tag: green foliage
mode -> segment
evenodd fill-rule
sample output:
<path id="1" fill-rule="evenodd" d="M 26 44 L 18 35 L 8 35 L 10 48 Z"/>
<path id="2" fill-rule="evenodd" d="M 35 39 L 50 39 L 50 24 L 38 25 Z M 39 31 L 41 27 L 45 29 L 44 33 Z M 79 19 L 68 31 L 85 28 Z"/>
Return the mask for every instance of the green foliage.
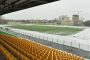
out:
<path id="1" fill-rule="evenodd" d="M 85 27 L 86 26 L 90 26 L 90 20 L 88 20 L 84 22 Z"/>

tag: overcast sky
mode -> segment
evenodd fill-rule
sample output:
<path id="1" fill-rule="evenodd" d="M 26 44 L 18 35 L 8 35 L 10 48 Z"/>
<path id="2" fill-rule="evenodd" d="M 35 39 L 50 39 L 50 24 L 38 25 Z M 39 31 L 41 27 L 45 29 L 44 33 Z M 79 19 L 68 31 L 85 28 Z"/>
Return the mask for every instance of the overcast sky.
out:
<path id="1" fill-rule="evenodd" d="M 89 8 L 90 4 L 90 0 L 62 0 L 60 1 L 59 1 L 47 4 L 38 6 L 36 7 L 30 8 L 15 12 L 3 15 L 4 18 L 11 19 L 52 19 L 56 17 L 56 18 L 61 15 L 67 15 L 71 17 L 71 15 L 79 13 L 77 12 L 79 11 L 80 16 L 85 18 L 85 20 L 88 19 L 90 19 L 90 6 Z"/>

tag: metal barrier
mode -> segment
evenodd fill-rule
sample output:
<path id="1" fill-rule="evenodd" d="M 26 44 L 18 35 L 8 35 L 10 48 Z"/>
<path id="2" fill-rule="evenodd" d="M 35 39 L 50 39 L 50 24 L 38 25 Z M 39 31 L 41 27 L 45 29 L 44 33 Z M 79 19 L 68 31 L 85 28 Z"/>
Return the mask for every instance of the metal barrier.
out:
<path id="1" fill-rule="evenodd" d="M 53 34 L 39 33 L 39 32 L 33 32 L 33 31 L 25 31 L 25 30 L 21 30 L 21 29 L 14 29 L 14 28 L 9 28 L 9 31 L 5 31 L 9 33 L 16 34 L 18 37 L 23 37 L 21 36 L 22 33 L 23 35 L 31 36 L 31 37 L 39 38 L 39 39 L 47 40 L 47 41 L 50 41 L 55 43 L 58 43 L 58 44 L 63 44 L 63 45 L 71 46 L 72 47 L 78 48 L 83 50 L 90 51 L 90 44 L 87 44 L 87 41 L 83 41 L 84 43 L 82 43 L 82 41 L 81 42 L 80 41 L 78 42 L 77 38 L 76 40 L 75 39 L 71 39 L 72 38 L 64 37 L 64 36 L 52 35 Z M 27 37 L 24 37 L 24 38 L 27 38 Z M 76 41 L 77 40 L 77 41 Z"/>

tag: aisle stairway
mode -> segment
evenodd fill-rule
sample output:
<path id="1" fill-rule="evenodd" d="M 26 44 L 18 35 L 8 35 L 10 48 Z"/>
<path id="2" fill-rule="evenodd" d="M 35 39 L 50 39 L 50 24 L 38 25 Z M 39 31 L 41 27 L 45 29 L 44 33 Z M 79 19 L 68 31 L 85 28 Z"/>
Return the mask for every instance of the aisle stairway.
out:
<path id="1" fill-rule="evenodd" d="M 0 52 L 2 52 L 2 53 L 6 58 L 6 60 L 84 60 L 84 59 L 78 56 L 68 53 L 64 51 L 57 50 L 53 48 L 47 47 L 49 46 L 42 45 L 38 43 L 34 42 L 19 38 L 9 36 L 5 35 L 0 35 Z"/>

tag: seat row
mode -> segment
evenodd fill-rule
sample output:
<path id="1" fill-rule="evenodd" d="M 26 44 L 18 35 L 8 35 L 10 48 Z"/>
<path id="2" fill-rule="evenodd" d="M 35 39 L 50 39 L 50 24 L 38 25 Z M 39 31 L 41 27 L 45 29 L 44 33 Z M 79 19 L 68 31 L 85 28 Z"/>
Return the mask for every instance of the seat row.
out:
<path id="1" fill-rule="evenodd" d="M 10 54 L 11 52 L 14 57 L 15 55 L 15 59 L 11 59 L 14 60 L 30 60 L 30 59 L 18 51 L 10 45 L 6 43 L 6 42 L 1 39 L 0 41 L 0 45 L 1 43 L 9 52 Z M 7 57 L 9 58 L 11 57 Z M 6 59 L 8 60 L 10 59 Z M 7 53 L 7 55 L 8 55 L 8 54 Z"/>
<path id="2" fill-rule="evenodd" d="M 12 37 L 4 35 L 0 35 L 0 37 L 4 43 L 5 45 L 5 43 L 9 45 L 10 47 L 11 45 L 11 49 L 14 48 L 12 49 L 16 49 L 17 52 L 16 53 L 18 52 L 25 56 L 26 57 L 28 58 L 26 59 L 35 60 L 82 60 L 84 59 L 80 57 L 66 52 L 54 49 L 55 48 L 49 48 L 48 46 L 42 45 L 38 43 L 30 41 L 27 41 L 27 40 L 14 37 Z"/>
<path id="3" fill-rule="evenodd" d="M 0 53 L 4 56 L 6 60 L 15 60 L 14 56 L 12 55 L 0 44 Z"/>

